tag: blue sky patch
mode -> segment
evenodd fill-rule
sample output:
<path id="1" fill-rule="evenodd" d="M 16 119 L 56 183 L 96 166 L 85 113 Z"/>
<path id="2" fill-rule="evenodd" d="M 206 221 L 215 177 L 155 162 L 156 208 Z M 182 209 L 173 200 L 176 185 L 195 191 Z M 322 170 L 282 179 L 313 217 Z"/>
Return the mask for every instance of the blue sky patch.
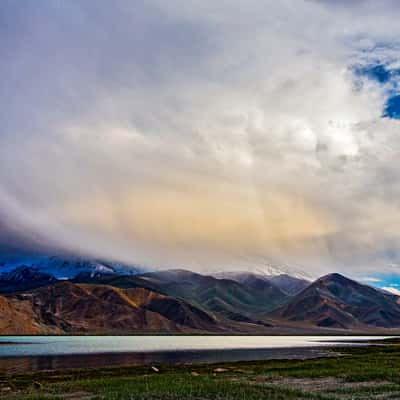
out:
<path id="1" fill-rule="evenodd" d="M 383 273 L 379 274 L 374 274 L 368 277 L 363 277 L 365 278 L 358 279 L 361 283 L 376 287 L 385 289 L 400 290 L 400 274 L 396 273 Z"/>
<path id="2" fill-rule="evenodd" d="M 383 65 L 376 65 L 374 66 L 369 66 L 358 69 L 357 68 L 357 73 L 361 75 L 365 76 L 382 84 L 384 84 L 390 81 L 391 77 L 391 72 Z"/>
<path id="3" fill-rule="evenodd" d="M 384 117 L 392 118 L 396 119 L 400 119 L 400 94 L 399 94 L 389 98 L 386 104 L 384 112 Z"/>
<path id="4" fill-rule="evenodd" d="M 376 82 L 380 85 L 384 86 L 387 95 L 387 99 L 381 116 L 385 118 L 400 119 L 400 86 L 399 88 L 400 80 L 400 69 L 390 69 L 386 64 L 376 63 L 363 66 L 357 65 L 354 69 L 354 74 L 360 78 L 366 78 Z M 359 89 L 362 88 L 362 79 L 356 82 L 356 85 Z"/>

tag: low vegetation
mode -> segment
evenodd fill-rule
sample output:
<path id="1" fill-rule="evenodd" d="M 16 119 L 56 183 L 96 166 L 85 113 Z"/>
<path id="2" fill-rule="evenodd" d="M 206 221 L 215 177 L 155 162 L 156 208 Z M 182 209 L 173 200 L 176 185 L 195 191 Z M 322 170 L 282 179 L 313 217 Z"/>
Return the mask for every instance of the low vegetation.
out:
<path id="1" fill-rule="evenodd" d="M 14 400 L 53 400 L 57 399 L 84 400 L 126 400 L 168 399 L 175 400 L 237 399 L 244 400 L 269 399 L 273 400 L 288 399 L 360 400 L 373 399 L 400 399 L 400 342 L 393 341 L 376 346 L 364 346 L 340 349 L 340 356 L 310 360 L 246 362 L 212 365 L 144 366 L 101 369 L 91 369 L 4 376 L 0 377 L 0 398 Z"/>

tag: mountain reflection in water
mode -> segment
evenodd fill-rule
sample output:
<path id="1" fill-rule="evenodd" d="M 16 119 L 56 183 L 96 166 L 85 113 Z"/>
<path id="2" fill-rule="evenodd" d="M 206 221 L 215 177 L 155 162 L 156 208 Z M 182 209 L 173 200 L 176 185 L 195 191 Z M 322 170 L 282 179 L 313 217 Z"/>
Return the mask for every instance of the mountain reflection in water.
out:
<path id="1" fill-rule="evenodd" d="M 321 348 L 303 348 L 262 349 L 249 349 L 219 350 L 151 352 L 147 353 L 118 353 L 59 355 L 15 357 L 8 357 L 0 358 L 0 373 L 5 374 L 12 374 L 26 372 L 72 369 L 79 368 L 97 368 L 117 366 L 149 365 L 153 364 L 208 363 L 263 360 L 270 359 L 297 359 L 314 358 L 328 355 L 328 353 Z"/>

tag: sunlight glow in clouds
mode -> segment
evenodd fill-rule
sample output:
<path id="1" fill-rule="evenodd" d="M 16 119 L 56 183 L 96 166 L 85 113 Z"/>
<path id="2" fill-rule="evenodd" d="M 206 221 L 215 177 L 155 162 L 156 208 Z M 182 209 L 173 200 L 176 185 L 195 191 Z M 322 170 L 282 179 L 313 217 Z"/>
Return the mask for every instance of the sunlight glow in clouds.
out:
<path id="1" fill-rule="evenodd" d="M 399 5 L 394 1 L 225 1 L 142 1 L 52 2 L 23 2 L 3 1 L 0 6 L 1 97 L 0 164 L 0 238 L 18 237 L 22 246 L 27 242 L 45 247 L 149 265 L 212 269 L 252 267 L 259 261 L 300 266 L 308 271 L 350 270 L 354 273 L 388 269 L 399 260 L 400 239 L 399 172 L 400 120 L 383 117 L 389 97 L 394 97 L 399 87 L 400 74 L 393 72 L 389 79 L 374 79 L 367 71 L 380 63 L 392 71 L 399 69 L 400 44 Z"/>

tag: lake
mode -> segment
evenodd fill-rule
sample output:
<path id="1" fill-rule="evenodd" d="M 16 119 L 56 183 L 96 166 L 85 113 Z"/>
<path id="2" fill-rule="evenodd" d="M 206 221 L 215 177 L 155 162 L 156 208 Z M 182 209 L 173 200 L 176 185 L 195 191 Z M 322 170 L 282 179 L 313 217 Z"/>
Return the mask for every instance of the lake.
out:
<path id="1" fill-rule="evenodd" d="M 382 339 L 386 337 L 369 336 L 211 336 L 5 336 L 0 338 L 0 373 L 9 373 L 74 368 L 115 366 L 120 365 L 138 365 L 172 363 L 201 363 L 243 361 L 271 359 L 283 359 L 310 358 L 319 357 L 327 354 L 323 347 L 350 345 L 362 345 L 362 341 Z"/>

